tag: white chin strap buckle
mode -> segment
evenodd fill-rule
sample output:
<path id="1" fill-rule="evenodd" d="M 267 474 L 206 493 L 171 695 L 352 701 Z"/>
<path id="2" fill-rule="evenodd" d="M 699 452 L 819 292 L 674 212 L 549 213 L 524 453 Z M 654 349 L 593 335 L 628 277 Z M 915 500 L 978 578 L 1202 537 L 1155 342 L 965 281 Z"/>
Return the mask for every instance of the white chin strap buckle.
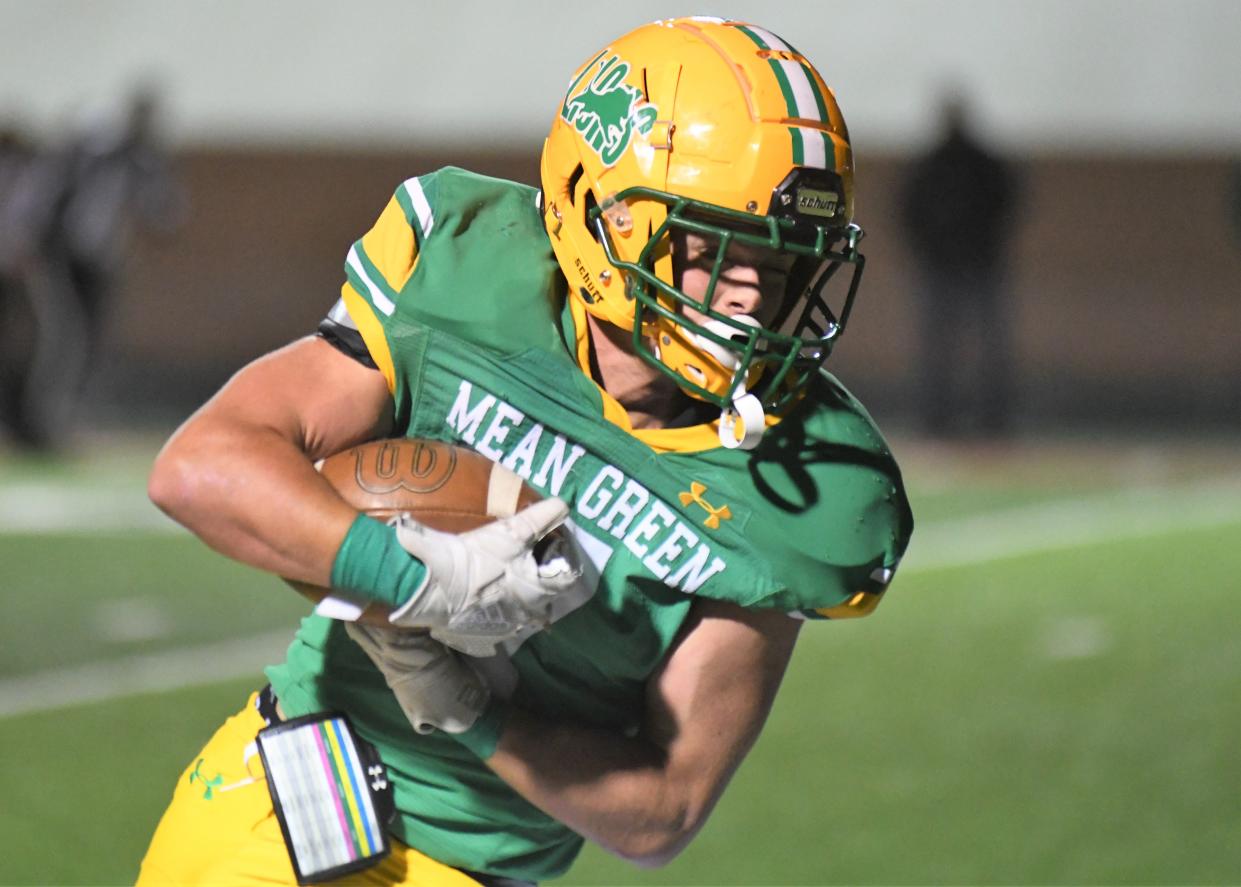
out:
<path id="1" fill-rule="evenodd" d="M 722 411 L 719 424 L 719 438 L 724 448 L 749 450 L 756 447 L 765 430 L 765 414 L 759 399 L 739 385 L 733 394 L 731 406 Z M 739 354 L 734 350 L 723 346 L 704 336 L 692 335 L 693 339 L 701 350 L 716 360 L 721 366 L 730 371 L 736 370 L 739 364 Z M 722 337 L 728 338 L 737 333 L 736 327 L 717 320 L 708 320 L 702 326 Z M 749 315 L 739 314 L 730 318 L 733 323 L 756 328 L 760 327 L 759 321 Z M 740 435 L 738 435 L 738 422 L 740 422 Z"/>
<path id="2" fill-rule="evenodd" d="M 739 448 L 745 450 L 751 450 L 757 446 L 765 430 L 765 415 L 760 400 L 755 396 L 739 388 L 734 394 L 731 407 L 722 411 L 719 424 L 719 437 L 722 445 L 729 449 Z M 737 432 L 737 423 L 740 422 L 740 437 Z"/>

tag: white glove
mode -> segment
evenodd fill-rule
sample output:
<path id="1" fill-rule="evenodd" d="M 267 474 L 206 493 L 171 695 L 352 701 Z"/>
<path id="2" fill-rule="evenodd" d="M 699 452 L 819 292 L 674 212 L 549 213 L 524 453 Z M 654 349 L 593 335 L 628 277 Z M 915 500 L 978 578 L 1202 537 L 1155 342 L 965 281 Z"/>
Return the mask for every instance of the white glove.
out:
<path id="1" fill-rule="evenodd" d="M 563 557 L 553 558 L 540 566 L 532 552 L 536 543 L 565 520 L 569 508 L 561 499 L 551 498 L 540 501 L 513 515 L 459 535 L 431 529 L 404 514 L 396 525 L 398 543 L 427 567 L 427 577 L 422 587 L 401 607 L 390 614 L 389 621 L 396 626 L 432 628 L 432 635 L 473 656 L 491 655 L 497 643 L 540 628 L 551 621 L 553 600 L 573 588 L 582 572 Z"/>
<path id="2" fill-rule="evenodd" d="M 382 628 L 351 622 L 345 624 L 346 632 L 361 647 L 380 670 L 413 728 L 422 735 L 438 729 L 455 734 L 463 733 L 472 726 L 489 702 L 490 692 L 486 684 L 465 658 L 422 632 Z"/>

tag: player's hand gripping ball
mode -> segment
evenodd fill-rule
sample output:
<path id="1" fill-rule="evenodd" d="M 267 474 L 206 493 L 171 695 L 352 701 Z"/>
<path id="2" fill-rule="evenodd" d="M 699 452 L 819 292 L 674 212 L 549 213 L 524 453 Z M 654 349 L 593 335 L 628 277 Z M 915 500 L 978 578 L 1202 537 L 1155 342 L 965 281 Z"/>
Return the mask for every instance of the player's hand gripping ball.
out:
<path id="1" fill-rule="evenodd" d="M 473 451 L 435 440 L 398 438 L 365 443 L 322 460 L 317 466 L 322 475 L 348 504 L 379 520 L 396 523 L 405 514 L 431 530 L 459 534 L 510 516 L 542 499 L 539 494 L 512 472 Z M 555 561 L 563 536 L 553 530 L 534 551 L 540 565 Z M 299 592 L 317 602 L 331 594 L 329 589 L 302 582 L 288 580 Z M 360 619 L 378 625 L 388 625 L 388 608 L 371 603 Z"/>

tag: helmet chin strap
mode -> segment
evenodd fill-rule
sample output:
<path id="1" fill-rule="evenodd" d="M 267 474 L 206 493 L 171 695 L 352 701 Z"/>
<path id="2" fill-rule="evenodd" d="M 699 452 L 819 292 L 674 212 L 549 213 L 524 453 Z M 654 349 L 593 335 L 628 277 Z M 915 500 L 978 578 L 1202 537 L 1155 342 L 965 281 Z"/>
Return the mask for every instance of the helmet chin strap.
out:
<path id="1" fill-rule="evenodd" d="M 739 386 L 734 392 L 731 407 L 722 411 L 719 424 L 719 437 L 724 448 L 750 450 L 757 446 L 765 430 L 765 414 L 760 401 L 757 397 Z M 739 419 L 741 423 L 741 436 L 737 437 L 736 426 Z"/>
<path id="2" fill-rule="evenodd" d="M 765 413 L 758 397 L 746 391 L 743 379 L 732 392 L 730 405 L 721 412 L 718 430 L 720 442 L 724 448 L 750 450 L 757 446 L 765 430 Z M 694 335 L 695 341 L 704 352 L 709 354 L 728 370 L 735 370 L 738 365 L 738 358 L 735 352 L 703 336 Z M 710 320 L 702 324 L 705 328 L 725 338 L 736 330 L 719 320 Z M 759 322 L 748 315 L 739 314 L 732 317 L 731 321 L 758 328 Z M 741 435 L 737 434 L 737 422 L 741 422 Z"/>

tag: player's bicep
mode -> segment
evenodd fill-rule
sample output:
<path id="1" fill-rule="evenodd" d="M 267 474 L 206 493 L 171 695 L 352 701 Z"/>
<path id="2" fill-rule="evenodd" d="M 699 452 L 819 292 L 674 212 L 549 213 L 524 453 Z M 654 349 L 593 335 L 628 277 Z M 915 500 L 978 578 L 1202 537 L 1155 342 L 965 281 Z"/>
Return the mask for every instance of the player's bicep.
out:
<path id="1" fill-rule="evenodd" d="M 382 373 L 358 361 L 317 337 L 306 337 L 260 358 L 241 370 L 202 410 L 200 418 L 269 428 L 297 445 L 313 459 L 325 457 L 359 442 L 387 435 L 392 429 L 392 398 Z"/>
<path id="2" fill-rule="evenodd" d="M 726 602 L 697 600 L 675 647 L 648 686 L 645 736 L 666 751 L 668 769 L 687 794 L 693 815 L 701 823 L 761 731 L 790 659 L 800 624 L 780 611 L 748 610 Z"/>

